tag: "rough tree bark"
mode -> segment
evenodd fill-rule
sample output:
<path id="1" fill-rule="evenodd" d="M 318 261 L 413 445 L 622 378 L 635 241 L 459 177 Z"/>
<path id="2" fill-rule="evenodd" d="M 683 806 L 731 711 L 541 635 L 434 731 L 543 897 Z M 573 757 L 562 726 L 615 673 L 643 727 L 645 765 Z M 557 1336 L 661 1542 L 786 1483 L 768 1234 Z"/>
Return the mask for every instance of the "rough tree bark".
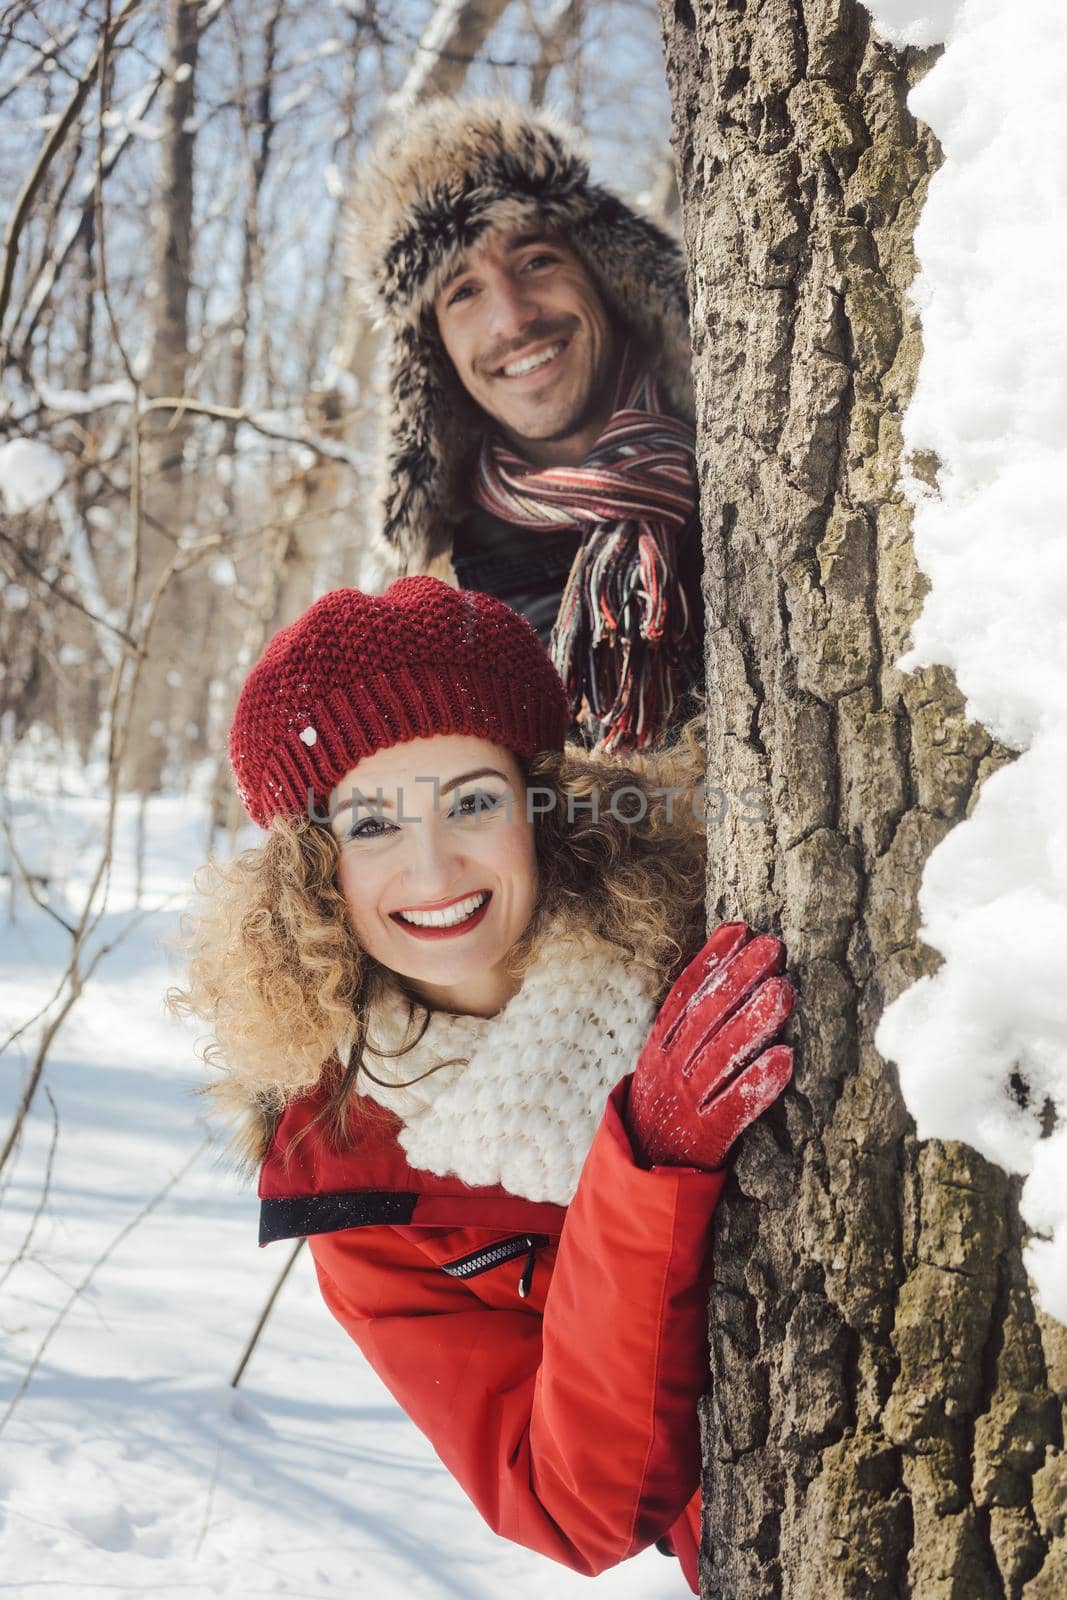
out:
<path id="1" fill-rule="evenodd" d="M 1062 1440 L 1067 1358 L 1066 1331 L 1037 1315 L 1022 1265 L 1016 1185 L 966 1146 L 916 1142 L 893 1072 L 875 1053 L 871 1035 L 885 1004 L 932 963 L 917 938 L 916 887 L 927 853 L 974 802 L 982 777 L 1007 756 L 962 715 L 961 698 L 944 670 L 905 676 L 894 668 L 922 595 L 900 492 L 900 416 L 912 389 L 921 345 L 904 293 L 913 275 L 912 231 L 940 151 L 905 109 L 905 95 L 932 57 L 884 47 L 854 0 L 661 0 L 690 273 L 708 598 L 709 782 L 723 788 L 725 819 L 714 828 L 709 911 L 781 928 L 802 995 L 795 1091 L 745 1139 L 718 1223 L 710 1321 L 713 1380 L 705 1421 L 704 1595 L 731 1600 L 1048 1599 L 1067 1592 L 1067 1478 Z M 752 785 L 766 794 L 765 821 L 737 799 Z"/>

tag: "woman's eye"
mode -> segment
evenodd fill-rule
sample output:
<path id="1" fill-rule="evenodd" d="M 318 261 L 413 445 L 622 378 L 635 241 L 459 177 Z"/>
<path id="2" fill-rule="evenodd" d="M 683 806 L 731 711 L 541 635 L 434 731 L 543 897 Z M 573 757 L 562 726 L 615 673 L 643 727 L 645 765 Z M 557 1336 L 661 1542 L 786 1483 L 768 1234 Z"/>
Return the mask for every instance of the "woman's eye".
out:
<path id="1" fill-rule="evenodd" d="M 353 824 L 351 828 L 345 833 L 342 842 L 346 843 L 352 840 L 361 840 L 377 838 L 392 830 L 391 824 L 386 823 L 381 817 L 364 817 Z"/>
<path id="2" fill-rule="evenodd" d="M 463 796 L 457 803 L 453 810 L 452 815 L 462 817 L 471 817 L 495 810 L 500 805 L 502 797 L 486 791 L 474 791 Z"/>

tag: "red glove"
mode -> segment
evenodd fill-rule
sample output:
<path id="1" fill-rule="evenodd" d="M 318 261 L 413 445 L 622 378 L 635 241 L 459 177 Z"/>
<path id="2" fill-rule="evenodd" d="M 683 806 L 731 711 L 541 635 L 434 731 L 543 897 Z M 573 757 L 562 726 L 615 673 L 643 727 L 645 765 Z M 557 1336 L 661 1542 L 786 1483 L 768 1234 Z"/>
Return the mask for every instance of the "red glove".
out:
<path id="1" fill-rule="evenodd" d="M 691 1165 L 711 1171 L 721 1166 L 732 1143 L 781 1093 L 792 1074 L 793 1052 L 787 1045 L 766 1049 L 793 1011 L 796 993 L 786 978 L 774 976 L 784 965 L 784 946 L 769 934 L 751 938 L 744 922 L 722 924 L 672 986 L 661 1008 L 634 1071 L 627 1114 L 629 1130 L 637 1150 L 649 1165 Z"/>

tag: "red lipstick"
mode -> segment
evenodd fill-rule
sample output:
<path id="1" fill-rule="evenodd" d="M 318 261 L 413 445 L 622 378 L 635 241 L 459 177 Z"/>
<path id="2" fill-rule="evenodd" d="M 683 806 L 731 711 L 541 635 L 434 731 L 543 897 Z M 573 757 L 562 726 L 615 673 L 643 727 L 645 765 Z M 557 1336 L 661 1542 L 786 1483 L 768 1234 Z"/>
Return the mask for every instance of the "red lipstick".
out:
<path id="1" fill-rule="evenodd" d="M 464 934 L 474 929 L 484 918 L 491 903 L 492 895 L 489 891 L 483 904 L 464 921 L 448 926 L 418 926 L 404 920 L 398 911 L 389 913 L 392 920 L 408 934 L 417 939 L 430 940 L 454 937 Z M 446 910 L 448 904 L 455 904 L 470 896 L 464 895 L 434 909 Z"/>

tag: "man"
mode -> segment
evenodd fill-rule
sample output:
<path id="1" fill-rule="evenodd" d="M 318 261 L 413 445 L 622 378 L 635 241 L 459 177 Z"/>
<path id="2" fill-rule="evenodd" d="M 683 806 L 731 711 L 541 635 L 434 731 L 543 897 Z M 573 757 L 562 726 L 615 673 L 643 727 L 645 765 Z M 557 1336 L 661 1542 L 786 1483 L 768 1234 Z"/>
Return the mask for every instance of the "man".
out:
<path id="1" fill-rule="evenodd" d="M 353 204 L 354 271 L 362 280 L 391 336 L 390 415 L 382 533 L 402 574 L 429 572 L 502 598 L 533 622 L 566 684 L 574 715 L 594 748 L 627 750 L 647 747 L 693 706 L 684 699 L 703 673 L 702 557 L 694 464 L 689 340 L 682 257 L 675 241 L 595 184 L 562 123 L 504 100 L 431 101 L 386 135 L 367 164 Z"/>

